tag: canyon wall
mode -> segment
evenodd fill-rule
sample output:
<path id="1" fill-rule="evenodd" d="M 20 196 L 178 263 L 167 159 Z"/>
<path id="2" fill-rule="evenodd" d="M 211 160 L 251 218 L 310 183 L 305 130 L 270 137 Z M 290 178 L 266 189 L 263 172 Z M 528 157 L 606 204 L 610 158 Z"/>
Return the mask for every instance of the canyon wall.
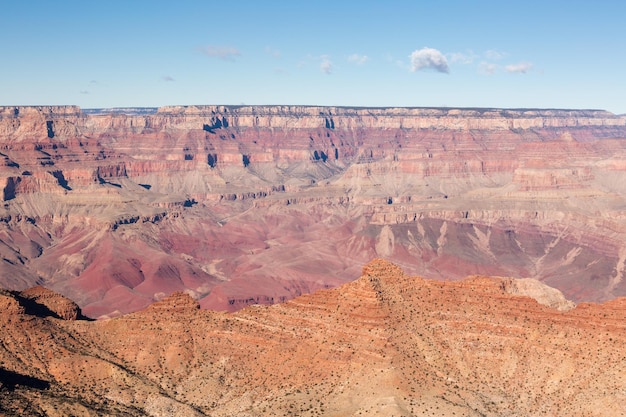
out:
<path id="1" fill-rule="evenodd" d="M 368 108 L 293 106 L 173 106 L 156 109 L 82 110 L 75 106 L 0 107 L 0 184 L 4 204 L 0 211 L 1 286 L 19 290 L 39 283 L 73 298 L 90 317 L 105 317 L 138 310 L 174 291 L 187 291 L 204 308 L 234 310 L 255 303 L 270 304 L 357 278 L 362 264 L 379 255 L 394 261 L 412 273 L 447 280 L 478 273 L 542 280 L 576 301 L 599 301 L 625 295 L 626 227 L 623 206 L 626 184 L 626 118 L 598 110 Z"/>

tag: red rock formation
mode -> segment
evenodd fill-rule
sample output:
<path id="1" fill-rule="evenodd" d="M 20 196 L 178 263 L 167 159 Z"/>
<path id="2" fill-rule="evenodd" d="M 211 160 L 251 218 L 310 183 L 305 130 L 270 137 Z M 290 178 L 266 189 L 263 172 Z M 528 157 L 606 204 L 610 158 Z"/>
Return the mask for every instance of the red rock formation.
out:
<path id="1" fill-rule="evenodd" d="M 75 107 L 0 107 L 0 185 L 5 206 L 0 209 L 1 282 L 6 288 L 21 289 L 40 283 L 76 299 L 88 316 L 109 316 L 140 309 L 173 291 L 188 291 L 206 308 L 233 310 L 255 303 L 274 303 L 357 278 L 360 264 L 377 255 L 394 260 L 412 272 L 435 278 L 459 278 L 472 273 L 535 278 L 558 288 L 575 301 L 604 300 L 626 294 L 626 232 L 622 203 L 626 188 L 626 118 L 595 110 L 533 110 L 392 108 L 380 109 L 284 106 L 189 106 L 117 111 L 83 112 Z"/>

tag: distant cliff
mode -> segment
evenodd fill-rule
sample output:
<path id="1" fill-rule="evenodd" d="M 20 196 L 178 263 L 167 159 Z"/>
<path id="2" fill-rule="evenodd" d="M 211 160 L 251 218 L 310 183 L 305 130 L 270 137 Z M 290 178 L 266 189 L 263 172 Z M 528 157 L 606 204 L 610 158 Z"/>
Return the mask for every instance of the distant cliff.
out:
<path id="1" fill-rule="evenodd" d="M 604 127 L 626 128 L 626 117 L 614 115 L 601 110 L 517 109 L 486 109 L 418 108 L 360 108 L 304 106 L 171 106 L 154 109 L 100 109 L 82 112 L 77 106 L 0 107 L 0 117 L 4 134 L 11 134 L 11 120 L 34 119 L 44 119 L 52 121 L 63 119 L 86 133 L 93 133 L 95 129 L 103 129 L 120 127 L 151 128 L 178 128 L 186 129 L 204 127 L 208 129 L 233 128 L 316 129 L 321 128 L 345 130 L 358 129 L 410 129 L 489 130 Z"/>
<path id="2" fill-rule="evenodd" d="M 137 310 L 173 291 L 187 291 L 205 308 L 235 310 L 250 304 L 271 304 L 357 278 L 361 265 L 376 256 L 387 257 L 413 273 L 440 279 L 456 279 L 476 273 L 537 279 L 557 288 L 573 301 L 606 300 L 626 293 L 626 218 L 622 207 L 626 191 L 626 117 L 599 110 L 402 108 L 360 108 L 304 106 L 184 106 L 82 110 L 75 106 L 0 106 L 0 284 L 16 291 L 40 283 L 76 300 L 87 315 L 97 318 Z"/>
<path id="3" fill-rule="evenodd" d="M 451 129 L 455 130 L 478 129 L 488 129 L 492 130 L 560 127 L 605 126 L 626 126 L 626 118 L 616 116 L 606 111 L 590 110 L 480 109 L 424 108 L 362 108 L 299 106 L 180 106 L 178 107 L 163 107 L 158 110 L 158 115 L 183 116 L 190 119 L 208 117 L 223 121 L 234 127 L 258 127 L 287 129 L 291 128 L 368 129 Z"/>

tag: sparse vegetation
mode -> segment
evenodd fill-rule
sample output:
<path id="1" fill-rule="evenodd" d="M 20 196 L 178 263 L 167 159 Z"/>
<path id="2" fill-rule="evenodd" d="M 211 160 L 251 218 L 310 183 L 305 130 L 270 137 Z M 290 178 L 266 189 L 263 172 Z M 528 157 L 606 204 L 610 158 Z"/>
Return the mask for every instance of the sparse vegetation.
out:
<path id="1" fill-rule="evenodd" d="M 368 274 L 350 284 L 270 308 L 258 307 L 227 315 L 198 310 L 185 294 L 177 294 L 142 312 L 106 321 L 63 321 L 51 316 L 39 317 L 17 309 L 0 317 L 3 332 L 0 359 L 0 368 L 48 383 L 48 387 L 19 383 L 12 387 L 4 382 L 0 389 L 0 406 L 14 414 L 18 409 L 36 416 L 45 407 L 53 407 L 69 415 L 79 410 L 112 415 L 143 415 L 148 410 L 179 410 L 199 415 L 228 416 L 245 411 L 251 415 L 286 416 L 373 415 L 386 409 L 386 415 L 473 415 L 498 416 L 507 414 L 584 416 L 594 411 L 598 397 L 608 409 L 617 408 L 626 383 L 622 370 L 614 365 L 624 360 L 626 326 L 620 308 L 612 309 L 610 305 L 593 305 L 563 313 L 542 307 L 531 299 L 498 292 L 499 280 L 486 278 L 474 286 L 471 281 L 444 284 L 408 277 L 382 260 L 368 264 Z M 0 300 L 10 306 L 13 294 L 3 293 Z"/>

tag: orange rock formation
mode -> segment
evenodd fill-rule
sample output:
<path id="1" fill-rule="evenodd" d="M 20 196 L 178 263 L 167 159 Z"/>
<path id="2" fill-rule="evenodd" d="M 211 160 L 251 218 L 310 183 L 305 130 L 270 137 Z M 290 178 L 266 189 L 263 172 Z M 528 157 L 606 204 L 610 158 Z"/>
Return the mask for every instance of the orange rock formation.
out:
<path id="1" fill-rule="evenodd" d="M 520 415 L 621 416 L 626 403 L 626 375 L 620 365 L 626 346 L 626 299 L 621 298 L 602 304 L 585 303 L 562 311 L 540 304 L 556 295 L 535 282 L 522 285 L 533 296 L 520 295 L 520 288 L 512 289 L 510 279 L 476 276 L 457 282 L 441 282 L 405 275 L 396 265 L 377 259 L 364 266 L 361 278 L 335 289 L 324 290 L 273 306 L 252 306 L 232 314 L 198 310 L 198 305 L 188 294 L 176 293 L 139 312 L 106 321 L 65 321 L 53 316 L 38 317 L 18 308 L 22 296 L 5 292 L 0 294 L 2 337 L 0 369 L 4 377 L 0 389 L 0 408 L 6 415 L 96 415 L 281 416 L 396 415 L 516 416 Z"/>

